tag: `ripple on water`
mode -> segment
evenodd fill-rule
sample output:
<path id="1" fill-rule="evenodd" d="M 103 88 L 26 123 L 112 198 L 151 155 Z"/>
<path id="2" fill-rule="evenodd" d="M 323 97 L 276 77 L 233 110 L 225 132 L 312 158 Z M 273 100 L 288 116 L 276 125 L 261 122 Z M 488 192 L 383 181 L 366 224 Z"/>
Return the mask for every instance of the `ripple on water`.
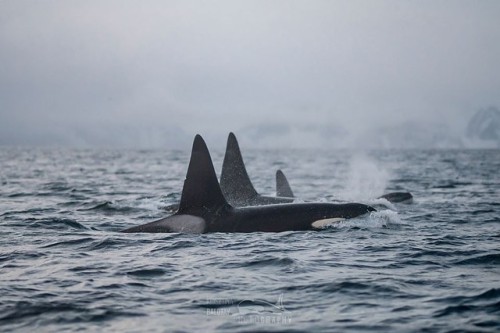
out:
<path id="1" fill-rule="evenodd" d="M 0 254 L 0 262 L 5 262 L 13 260 L 31 260 L 43 257 L 47 256 L 46 255 L 45 253 L 33 250 L 16 250 L 9 252 Z"/>
<path id="2" fill-rule="evenodd" d="M 127 240 L 120 239 L 108 237 L 103 238 L 105 239 L 94 240 L 92 243 L 85 247 L 88 251 L 99 250 L 120 249 L 124 245 L 128 243 Z"/>
<path id="3" fill-rule="evenodd" d="M 500 321 L 498 320 L 500 311 L 500 289 L 496 288 L 493 288 L 474 295 L 470 295 L 466 296 L 462 295 L 455 295 L 448 297 L 434 299 L 429 301 L 434 303 L 443 304 L 443 306 L 433 312 L 433 318 L 450 318 L 447 320 L 452 320 L 467 317 L 474 318 L 470 321 L 474 326 L 481 327 L 500 327 Z"/>
<path id="4" fill-rule="evenodd" d="M 29 227 L 34 228 L 41 228 L 55 230 L 68 230 L 75 229 L 79 230 L 88 229 L 87 227 L 73 219 L 65 218 L 60 218 L 56 217 L 54 218 L 30 219 Z"/>
<path id="5" fill-rule="evenodd" d="M 457 261 L 454 265 L 489 265 L 496 266 L 500 265 L 500 253 L 494 253 L 492 254 L 487 254 L 473 257 Z"/>
<path id="6" fill-rule="evenodd" d="M 289 257 L 280 257 L 265 255 L 267 256 L 262 256 L 251 259 L 243 260 L 237 260 L 232 262 L 222 263 L 221 268 L 227 268 L 225 269 L 234 268 L 249 268 L 258 269 L 264 267 L 288 267 L 297 264 L 295 260 Z"/>
<path id="7" fill-rule="evenodd" d="M 82 208 L 78 211 L 92 211 L 99 212 L 106 215 L 139 213 L 145 211 L 146 209 L 136 206 L 131 206 L 125 203 L 120 203 L 109 201 L 103 201 L 105 202 L 92 203 L 88 203 L 84 205 L 89 207 Z"/>
<path id="8" fill-rule="evenodd" d="M 86 243 L 94 241 L 94 238 L 88 237 L 83 237 L 85 238 L 81 238 L 63 241 L 56 242 L 52 243 L 42 246 L 42 248 L 61 247 L 71 247 L 75 245 L 86 244 Z"/>
<path id="9" fill-rule="evenodd" d="M 0 149 L 0 183 L 4 184 L 0 198 L 0 222 L 4 238 L 0 236 L 0 330 L 36 331 L 134 331 L 305 331 L 344 332 L 373 331 L 499 331 L 500 292 L 497 286 L 499 258 L 498 175 L 499 153 L 472 151 L 438 151 L 378 152 L 372 155 L 394 165 L 393 176 L 385 188 L 411 191 L 415 197 L 413 205 L 384 205 L 378 212 L 319 231 L 272 233 L 186 235 L 182 234 L 125 234 L 114 232 L 134 224 L 141 224 L 165 215 L 164 206 L 179 201 L 190 152 L 159 152 L 71 150 L 60 153 L 26 150 L 22 153 L 10 153 Z M 349 154 L 340 152 L 322 154 L 288 151 L 278 156 L 276 152 L 248 151 L 245 160 L 255 183 L 270 193 L 274 191 L 274 178 L 267 171 L 279 159 L 279 167 L 292 166 L 287 175 L 298 197 L 326 202 L 338 198 L 351 187 L 368 185 L 362 182 L 346 184 L 345 180 L 350 171 Z M 230 299 L 236 302 L 261 299 L 274 305 L 281 293 L 284 297 L 283 304 L 292 321 L 288 326 L 262 323 L 241 323 L 231 316 L 209 316 L 210 309 L 226 310 L 224 300 Z M 216 153 L 212 156 L 218 170 L 224 155 Z"/>
<path id="10" fill-rule="evenodd" d="M 161 246 L 152 250 L 151 252 L 160 252 L 172 250 L 188 248 L 190 248 L 200 245 L 196 242 L 198 241 L 190 240 L 178 240 L 180 241 L 175 241 L 170 244 Z"/>
<path id="11" fill-rule="evenodd" d="M 127 316 L 142 316 L 143 313 L 132 311 L 123 307 L 118 305 L 113 307 L 109 306 L 97 307 L 88 307 L 73 301 L 59 301 L 43 302 L 22 301 L 17 303 L 9 309 L 0 315 L 0 322 L 7 323 L 20 320 L 24 320 L 35 317 L 41 322 L 45 321 L 49 322 L 64 323 L 93 322 L 98 322 L 112 319 L 116 317 Z"/>

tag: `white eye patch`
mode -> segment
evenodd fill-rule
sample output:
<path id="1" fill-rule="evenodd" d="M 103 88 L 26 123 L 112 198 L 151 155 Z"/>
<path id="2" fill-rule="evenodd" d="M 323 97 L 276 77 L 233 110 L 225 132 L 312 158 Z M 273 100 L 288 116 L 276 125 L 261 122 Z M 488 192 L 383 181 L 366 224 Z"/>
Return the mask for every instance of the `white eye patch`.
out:
<path id="1" fill-rule="evenodd" d="M 323 219 L 315 221 L 311 224 L 313 228 L 322 229 L 330 225 L 346 220 L 343 218 L 329 218 L 327 219 Z"/>

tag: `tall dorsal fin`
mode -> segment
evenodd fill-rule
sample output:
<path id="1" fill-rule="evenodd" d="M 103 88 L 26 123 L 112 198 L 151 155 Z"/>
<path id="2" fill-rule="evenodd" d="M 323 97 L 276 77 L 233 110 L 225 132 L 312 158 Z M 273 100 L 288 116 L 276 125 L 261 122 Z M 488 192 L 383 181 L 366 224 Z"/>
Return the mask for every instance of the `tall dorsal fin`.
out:
<path id="1" fill-rule="evenodd" d="M 245 200 L 253 198 L 258 195 L 258 194 L 251 182 L 246 170 L 240 150 L 237 140 L 234 134 L 232 132 L 228 135 L 226 150 L 221 173 L 220 185 L 224 193 L 230 202 Z"/>
<path id="2" fill-rule="evenodd" d="M 277 170 L 276 173 L 276 192 L 278 197 L 294 197 L 293 192 L 284 174 L 281 170 Z"/>
<path id="3" fill-rule="evenodd" d="M 200 135 L 196 135 L 193 144 L 190 162 L 185 180 L 178 212 L 180 214 L 187 214 L 200 216 L 204 215 L 207 211 L 213 211 L 222 206 L 227 204 L 218 182 L 209 151 L 203 139 Z"/>

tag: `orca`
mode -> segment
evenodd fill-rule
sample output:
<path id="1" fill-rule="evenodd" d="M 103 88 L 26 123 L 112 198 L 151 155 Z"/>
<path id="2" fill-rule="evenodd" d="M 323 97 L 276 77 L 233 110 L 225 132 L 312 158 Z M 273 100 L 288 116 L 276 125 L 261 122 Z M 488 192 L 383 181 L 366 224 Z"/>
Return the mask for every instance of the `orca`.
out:
<path id="1" fill-rule="evenodd" d="M 287 203 L 293 202 L 295 198 L 292 190 L 287 179 L 282 170 L 276 170 L 276 197 L 266 196 L 260 195 L 255 189 L 248 175 L 235 134 L 231 132 L 228 137 L 225 155 L 221 175 L 220 184 L 223 192 L 226 198 L 231 204 L 239 207 Z M 379 197 L 387 200 L 392 203 L 411 203 L 413 198 L 411 192 L 390 192 Z"/>
<path id="2" fill-rule="evenodd" d="M 248 175 L 237 140 L 234 134 L 231 131 L 228 136 L 225 154 L 221 172 L 220 185 L 224 196 L 231 205 L 239 207 L 264 205 L 286 203 L 290 203 L 294 201 L 293 195 L 279 196 L 273 197 L 260 195 L 255 189 Z M 278 183 L 277 184 L 277 192 L 281 191 L 281 187 L 278 191 Z M 286 177 L 285 181 L 289 187 Z M 278 182 L 278 173 L 276 176 Z"/>
<path id="3" fill-rule="evenodd" d="M 227 201 L 232 205 L 237 207 L 254 206 L 285 203 L 290 203 L 294 201 L 293 193 L 289 184 L 286 178 L 281 170 L 277 170 L 276 175 L 276 188 L 277 196 L 275 197 L 260 195 L 255 189 L 248 175 L 237 140 L 234 134 L 231 131 L 228 136 L 221 174 L 220 182 L 220 186 Z M 165 206 L 163 209 L 168 212 L 173 213 L 178 210 L 180 204 L 176 203 Z"/>
<path id="4" fill-rule="evenodd" d="M 409 204 L 413 202 L 413 195 L 409 192 L 391 192 L 378 197 L 378 199 L 385 199 L 390 202 L 393 203 L 402 203 Z"/>
<path id="5" fill-rule="evenodd" d="M 260 195 L 255 189 L 251 181 L 246 169 L 238 142 L 234 133 L 230 132 L 228 136 L 225 154 L 221 173 L 220 186 L 227 201 L 232 205 L 238 207 L 267 205 L 271 204 L 290 203 L 296 199 L 287 179 L 282 170 L 276 170 L 276 197 Z M 378 197 L 378 199 L 382 198 L 387 200 L 392 203 L 411 203 L 413 198 L 412 194 L 408 192 L 391 192 Z M 163 207 L 166 212 L 173 213 L 179 209 L 179 204 L 173 204 Z"/>
<path id="6" fill-rule="evenodd" d="M 328 220 L 333 221 L 357 217 L 376 210 L 371 207 L 363 204 L 355 203 L 336 204 L 330 203 L 294 203 L 244 207 L 234 207 L 227 202 L 219 184 L 207 146 L 200 135 L 196 135 L 193 144 L 191 156 L 178 210 L 174 215 L 142 225 L 133 227 L 122 231 L 128 233 L 164 233 L 175 232 L 198 233 L 221 232 L 275 232 L 313 230 L 322 229 L 324 225 L 322 221 Z"/>

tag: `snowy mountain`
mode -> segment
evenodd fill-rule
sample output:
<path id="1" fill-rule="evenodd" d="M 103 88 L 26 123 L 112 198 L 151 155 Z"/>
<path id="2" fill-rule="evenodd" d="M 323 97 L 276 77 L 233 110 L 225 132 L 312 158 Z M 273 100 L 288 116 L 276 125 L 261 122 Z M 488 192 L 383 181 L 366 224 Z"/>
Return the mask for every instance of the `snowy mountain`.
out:
<path id="1" fill-rule="evenodd" d="M 466 130 L 466 136 L 468 140 L 468 145 L 474 146 L 500 147 L 500 110 L 497 108 L 492 106 L 488 108 L 479 110 L 471 119 L 468 124 Z"/>

